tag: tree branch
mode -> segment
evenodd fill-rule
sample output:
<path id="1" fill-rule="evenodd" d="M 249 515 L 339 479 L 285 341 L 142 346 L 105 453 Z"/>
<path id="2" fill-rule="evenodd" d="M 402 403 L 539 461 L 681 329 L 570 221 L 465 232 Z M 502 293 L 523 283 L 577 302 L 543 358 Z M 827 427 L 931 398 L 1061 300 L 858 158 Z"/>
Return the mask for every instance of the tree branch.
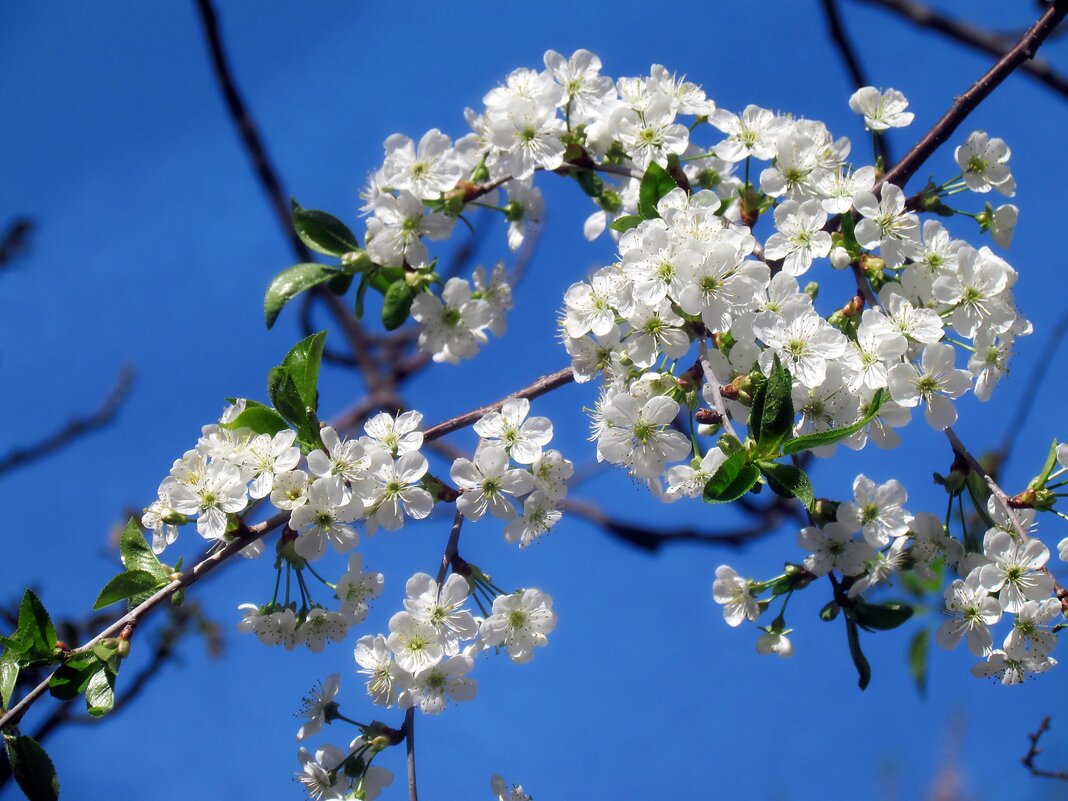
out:
<path id="1" fill-rule="evenodd" d="M 821 0 L 830 36 L 843 61 L 850 78 L 856 89 L 870 85 L 855 49 L 843 25 L 837 0 Z M 889 165 L 891 160 L 886 135 L 875 135 L 874 140 L 878 156 L 882 158 L 884 165 Z"/>
<path id="2" fill-rule="evenodd" d="M 739 548 L 761 537 L 773 533 L 782 522 L 796 516 L 799 508 L 794 500 L 777 497 L 767 505 L 755 512 L 760 522 L 753 525 L 719 532 L 706 531 L 686 526 L 670 529 L 659 526 L 645 526 L 613 517 L 592 503 L 577 499 L 568 500 L 563 505 L 564 510 L 583 518 L 623 541 L 651 553 L 657 552 L 666 545 L 677 543 L 688 543 Z"/>
<path id="3" fill-rule="evenodd" d="M 498 401 L 478 408 L 445 421 L 429 428 L 424 431 L 424 440 L 432 440 L 474 423 L 486 413 L 499 410 L 504 402 L 514 397 L 519 398 L 533 399 L 559 387 L 574 381 L 574 375 L 571 368 L 567 367 L 542 377 L 526 387 Z"/>
<path id="4" fill-rule="evenodd" d="M 89 650 L 104 638 L 116 636 L 129 626 L 132 631 L 149 614 L 160 605 L 171 600 L 175 593 L 194 584 L 227 559 L 273 530 L 288 523 L 290 513 L 282 512 L 261 523 L 244 528 L 243 536 L 239 536 L 222 548 L 202 558 L 189 570 L 159 590 L 139 605 L 122 616 L 83 645 L 73 650 L 71 654 L 81 653 Z M 0 717 L 0 730 L 18 723 L 30 706 L 48 690 L 51 675 L 34 687 L 14 706 Z"/>
<path id="5" fill-rule="evenodd" d="M 922 4 L 908 0 L 856 0 L 860 2 L 877 7 L 894 14 L 921 28 L 937 31 L 953 41 L 984 53 L 1001 58 L 1008 52 L 1012 45 L 1012 40 L 1002 34 L 984 30 L 965 22 L 947 16 Z M 1042 59 L 1032 59 L 1021 64 L 1019 69 L 1056 93 L 1068 98 L 1068 77 L 1056 72 L 1048 62 Z"/>
<path id="6" fill-rule="evenodd" d="M 1038 747 L 1039 741 L 1043 734 L 1050 729 L 1050 717 L 1046 716 L 1034 733 L 1028 735 L 1030 743 L 1028 752 L 1022 757 L 1021 761 L 1034 777 L 1048 778 L 1057 780 L 1068 781 L 1068 771 L 1059 770 L 1053 771 L 1038 768 L 1034 763 L 1041 751 Z"/>
<path id="7" fill-rule="evenodd" d="M 111 423 L 130 390 L 134 375 L 132 367 L 124 366 L 121 370 L 115 384 L 102 405 L 93 414 L 83 417 L 75 417 L 60 429 L 37 443 L 12 450 L 0 459 L 0 476 L 6 473 L 49 455 L 68 445 L 73 441 L 106 426 Z"/>
<path id="8" fill-rule="evenodd" d="M 948 139 L 970 113 L 984 100 L 1015 70 L 1034 55 L 1038 48 L 1068 13 L 1068 0 L 1054 0 L 1039 19 L 1005 55 L 963 94 L 956 98 L 952 106 L 922 139 L 877 183 L 876 189 L 885 183 L 892 183 L 903 187 L 912 176 L 935 150 Z"/>

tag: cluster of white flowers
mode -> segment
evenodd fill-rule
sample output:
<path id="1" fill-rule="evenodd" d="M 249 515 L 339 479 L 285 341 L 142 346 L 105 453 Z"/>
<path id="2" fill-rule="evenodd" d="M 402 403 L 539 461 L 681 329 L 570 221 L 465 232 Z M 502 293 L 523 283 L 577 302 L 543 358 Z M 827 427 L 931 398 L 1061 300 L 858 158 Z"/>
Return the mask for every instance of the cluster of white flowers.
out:
<path id="1" fill-rule="evenodd" d="M 1050 655 L 1057 641 L 1053 626 L 1063 613 L 1061 600 L 1056 596 L 1054 583 L 1045 567 L 1051 552 L 1041 541 L 1022 535 L 1033 524 L 1034 510 L 1014 510 L 1015 522 L 994 497 L 989 498 L 987 513 L 995 525 L 986 531 L 979 551 L 966 551 L 966 544 L 953 537 L 938 516 L 925 512 L 912 515 L 904 507 L 907 497 L 903 486 L 894 479 L 879 486 L 861 474 L 854 482 L 854 500 L 837 505 L 835 520 L 808 527 L 799 532 L 798 544 L 811 554 L 800 564 L 811 578 L 838 572 L 849 599 L 856 599 L 903 571 L 914 571 L 918 576 L 930 579 L 941 565 L 962 575 L 944 589 L 945 610 L 950 617 L 937 629 L 936 640 L 943 648 L 954 649 L 964 638 L 972 654 L 987 659 L 972 669 L 978 677 L 998 676 L 1004 684 L 1018 684 L 1030 673 L 1042 673 L 1057 664 Z M 718 567 L 712 593 L 730 626 L 758 620 L 767 604 L 756 597 L 774 582 L 748 581 L 727 565 Z M 793 651 L 780 626 L 767 627 L 757 644 L 758 652 L 786 655 Z M 1011 616 L 1012 627 L 999 650 L 995 649 L 990 627 L 1007 615 Z M 1068 447 L 1062 452 L 1068 468 Z M 786 649 L 785 653 L 772 646 L 773 642 Z"/>
<path id="2" fill-rule="evenodd" d="M 358 640 L 354 654 L 359 673 L 367 676 L 366 689 L 374 703 L 388 707 L 395 704 L 404 709 L 416 706 L 426 714 L 439 714 L 450 701 L 466 701 L 474 698 L 478 682 L 466 676 L 473 670 L 475 658 L 488 647 L 506 648 L 513 661 L 523 663 L 533 658 L 533 648 L 545 645 L 556 624 L 551 597 L 537 589 L 527 589 L 508 594 L 502 593 L 493 598 L 491 613 L 483 617 L 475 616 L 463 606 L 473 591 L 483 593 L 498 589 L 481 573 L 473 573 L 468 577 L 453 572 L 440 586 L 429 574 L 417 573 L 407 581 L 404 608 L 389 620 L 389 635 L 364 636 Z M 476 595 L 475 599 L 481 608 L 482 600 Z"/>
<path id="3" fill-rule="evenodd" d="M 692 185 L 701 186 L 703 157 L 713 154 L 723 161 L 772 160 L 760 176 L 761 189 L 774 209 L 774 228 L 761 247 L 738 211 L 741 200 L 710 191 L 671 190 L 658 201 L 655 217 L 643 220 L 620 237 L 618 261 L 569 288 L 560 324 L 578 381 L 603 375 L 605 390 L 595 418 L 599 457 L 625 465 L 635 476 L 647 480 L 667 479 L 669 500 L 680 477 L 664 467 L 691 454 L 688 441 L 670 428 L 683 398 L 673 369 L 698 341 L 710 336 L 718 347 L 708 357 L 712 375 L 725 384 L 730 412 L 744 419 L 746 406 L 733 401 L 755 369 L 767 374 L 776 355 L 793 376 L 798 435 L 847 427 L 864 416 L 877 390 L 890 394 L 874 421 L 844 440 L 847 447 L 862 448 L 869 438 L 886 448 L 900 441 L 893 429 L 908 424 L 913 407 L 922 406 L 932 427 L 943 429 L 957 420 L 953 401 L 971 388 L 985 401 L 1006 371 L 1014 337 L 1031 332 L 1029 323 L 1019 316 L 1010 292 L 1018 274 L 988 247 L 975 248 L 953 237 L 937 219 L 922 223 L 899 188 L 888 183 L 875 195 L 876 168 L 852 168 L 846 161 L 850 142 L 833 138 L 821 123 L 794 119 L 749 106 L 739 118 L 718 108 L 707 120 L 729 137 L 705 152 L 690 144 L 681 167 Z M 811 289 L 802 292 L 797 280 L 825 256 L 833 266 L 862 265 L 879 289 L 876 309 L 855 302 L 825 317 L 816 310 Z M 894 101 L 862 103 L 870 127 L 906 124 Z M 831 214 L 856 215 L 852 242 L 826 231 Z M 957 346 L 970 354 L 966 369 L 957 368 Z M 708 478 L 695 457 L 692 470 Z M 697 494 L 695 481 L 681 494 Z M 832 446 L 815 450 L 824 457 Z"/>
<path id="4" fill-rule="evenodd" d="M 265 501 L 291 516 L 282 542 L 286 574 L 286 599 L 276 598 L 266 605 L 243 604 L 240 630 L 255 633 L 262 642 L 292 649 L 301 643 L 318 652 L 326 642 L 343 640 L 350 627 L 366 619 L 369 601 L 381 593 L 383 575 L 364 571 L 360 554 L 351 555 L 346 572 L 329 589 L 341 606 L 333 612 L 314 602 L 302 576 L 304 568 L 319 578 L 309 564 L 321 558 L 330 546 L 340 553 L 350 552 L 360 541 L 354 525 L 360 520 L 369 535 L 380 527 L 392 531 L 401 528 L 407 518 L 421 520 L 431 513 L 435 499 L 421 484 L 429 466 L 422 453 L 421 413 L 409 411 L 395 417 L 383 411 L 367 421 L 361 438 L 344 439 L 329 425 L 320 430 L 323 447 L 302 456 L 294 431 L 285 429 L 272 436 L 233 426 L 247 406 L 243 400 L 226 409 L 219 424 L 205 426 L 197 447 L 178 460 L 160 486 L 157 500 L 146 509 L 141 523 L 153 532 L 153 548 L 157 553 L 176 540 L 178 526 L 195 517 L 198 531 L 207 538 L 227 543 L 236 529 L 236 514 L 249 508 L 249 499 Z M 296 567 L 301 605 L 289 597 L 289 570 Z M 263 550 L 259 541 L 241 551 L 248 556 L 258 556 Z"/>
<path id="5" fill-rule="evenodd" d="M 451 477 L 461 493 L 456 502 L 458 510 L 467 520 L 478 521 L 488 512 L 494 517 L 508 522 L 504 534 L 506 541 L 525 547 L 547 533 L 562 517 L 561 506 L 567 494 L 566 483 L 573 473 L 573 465 L 558 450 L 545 448 L 553 437 L 552 423 L 546 417 L 529 417 L 530 401 L 523 398 L 512 398 L 504 402 L 500 411 L 487 413 L 473 426 L 480 439 L 474 458 L 457 458 L 451 467 Z M 524 498 L 522 512 L 518 512 L 512 499 L 520 500 Z"/>

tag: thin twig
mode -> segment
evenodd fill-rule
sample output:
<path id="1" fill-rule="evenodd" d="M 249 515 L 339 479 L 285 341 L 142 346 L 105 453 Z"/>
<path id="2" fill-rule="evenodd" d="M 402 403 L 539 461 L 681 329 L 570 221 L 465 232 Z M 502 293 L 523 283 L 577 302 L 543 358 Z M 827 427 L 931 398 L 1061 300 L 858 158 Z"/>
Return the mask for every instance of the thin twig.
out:
<path id="1" fill-rule="evenodd" d="M 414 728 L 414 705 L 406 711 L 402 729 L 406 744 L 407 772 L 408 779 L 409 801 L 418 801 L 418 795 L 416 779 Z"/>
<path id="2" fill-rule="evenodd" d="M 666 528 L 662 526 L 646 526 L 615 518 L 590 502 L 577 499 L 567 500 L 563 506 L 564 511 L 574 514 L 596 525 L 612 535 L 647 552 L 654 553 L 669 544 L 688 543 L 739 548 L 761 537 L 773 533 L 782 522 L 796 516 L 800 506 L 792 499 L 776 497 L 772 502 L 756 512 L 761 521 L 757 524 L 719 532 L 711 532 L 689 527 Z"/>
<path id="3" fill-rule="evenodd" d="M 856 90 L 870 85 L 861 65 L 858 54 L 843 25 L 837 0 L 822 0 L 822 4 L 828 25 L 829 33 L 842 59 Z M 882 160 L 884 165 L 889 165 L 891 161 L 888 144 L 885 135 L 875 135 L 875 145 L 877 153 Z"/>
<path id="4" fill-rule="evenodd" d="M 974 109 L 984 100 L 1015 70 L 1034 55 L 1038 48 L 1068 13 L 1068 0 L 1055 0 L 1045 11 L 1039 19 L 1010 50 L 970 88 L 956 99 L 951 107 L 923 138 L 878 182 L 876 189 L 885 183 L 892 183 L 902 187 L 937 148 L 946 141 Z"/>
<path id="5" fill-rule="evenodd" d="M 1059 375 L 1058 371 L 1050 370 L 1049 366 L 1057 349 L 1061 344 L 1068 329 L 1068 314 L 1064 314 L 1053 329 L 1041 354 L 1038 358 L 1029 380 L 1024 384 L 1028 389 L 1023 395 L 1015 413 L 1008 418 L 1011 422 L 1004 435 L 1000 446 L 994 454 L 994 466 L 991 471 L 995 476 L 999 474 L 1008 460 L 1021 431 L 1024 427 L 1039 394 L 1039 388 L 1047 377 Z"/>
<path id="6" fill-rule="evenodd" d="M 285 192 L 277 173 L 272 164 L 254 121 L 238 90 L 220 34 L 217 15 L 211 0 L 196 0 L 210 52 L 215 77 L 224 97 L 229 113 L 237 128 L 243 144 L 258 178 L 298 261 L 305 262 L 312 260 L 310 252 L 297 235 L 290 222 L 290 211 Z"/>
<path id="7" fill-rule="evenodd" d="M 710 387 L 716 412 L 720 415 L 723 428 L 735 439 L 741 441 L 732 424 L 721 393 L 720 383 L 709 361 L 706 341 L 703 336 L 699 340 L 700 359 L 702 368 L 705 376 L 706 384 Z"/>
<path id="8" fill-rule="evenodd" d="M 1022 757 L 1021 762 L 1030 772 L 1032 776 L 1057 780 L 1068 781 L 1068 771 L 1059 770 L 1053 771 L 1038 768 L 1034 763 L 1038 755 L 1042 753 L 1038 746 L 1039 741 L 1043 734 L 1050 730 L 1050 716 L 1045 716 L 1038 729 L 1033 733 L 1028 735 L 1030 743 L 1028 752 Z"/>
<path id="9" fill-rule="evenodd" d="M 257 541 L 271 531 L 288 523 L 290 513 L 282 512 L 263 522 L 246 528 L 243 536 L 239 536 L 222 548 L 198 561 L 191 569 L 181 574 L 136 607 L 122 616 L 81 646 L 73 650 L 71 654 L 86 652 L 105 638 L 116 636 L 128 626 L 133 629 L 158 606 L 169 601 L 178 592 L 194 584 L 227 559 Z M 33 703 L 47 691 L 51 675 L 34 687 L 14 706 L 0 717 L 0 730 L 17 723 Z"/>
<path id="10" fill-rule="evenodd" d="M 489 412 L 498 411 L 507 400 L 514 397 L 532 399 L 573 381 L 574 375 L 571 368 L 567 367 L 542 377 L 526 387 L 500 400 L 457 416 L 424 430 L 424 440 L 432 440 L 473 423 Z"/>
<path id="11" fill-rule="evenodd" d="M 875 6 L 898 15 L 919 27 L 936 31 L 963 45 L 1000 58 L 1008 52 L 1012 45 L 1012 40 L 1003 34 L 984 30 L 965 22 L 947 16 L 922 4 L 908 0 L 857 0 L 862 3 Z M 1035 58 L 1020 65 L 1020 71 L 1030 76 L 1046 87 L 1068 98 L 1068 77 L 1059 73 L 1045 60 Z"/>
<path id="12" fill-rule="evenodd" d="M 57 431 L 34 444 L 14 449 L 0 459 L 0 475 L 40 459 L 65 447 L 75 440 L 89 434 L 110 424 L 129 392 L 134 376 L 133 367 L 123 366 L 115 383 L 102 405 L 91 415 L 73 418 Z"/>

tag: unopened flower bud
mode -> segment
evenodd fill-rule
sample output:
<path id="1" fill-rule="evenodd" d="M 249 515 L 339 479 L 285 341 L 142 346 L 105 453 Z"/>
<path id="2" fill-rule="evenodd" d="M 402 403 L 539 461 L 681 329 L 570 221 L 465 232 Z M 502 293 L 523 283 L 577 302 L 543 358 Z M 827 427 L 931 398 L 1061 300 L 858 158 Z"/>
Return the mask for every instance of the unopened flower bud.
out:
<path id="1" fill-rule="evenodd" d="M 843 247 L 839 246 L 832 249 L 829 255 L 830 263 L 834 269 L 844 269 L 848 267 L 852 260 L 848 251 Z"/>

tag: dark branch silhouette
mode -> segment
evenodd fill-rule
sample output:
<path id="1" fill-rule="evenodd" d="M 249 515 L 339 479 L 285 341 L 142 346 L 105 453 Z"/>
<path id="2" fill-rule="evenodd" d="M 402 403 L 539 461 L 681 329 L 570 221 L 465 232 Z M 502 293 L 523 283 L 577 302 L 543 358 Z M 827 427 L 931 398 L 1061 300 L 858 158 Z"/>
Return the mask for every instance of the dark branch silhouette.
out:
<path id="1" fill-rule="evenodd" d="M 133 368 L 126 366 L 121 370 L 114 386 L 101 406 L 93 413 L 87 416 L 73 418 L 59 430 L 39 441 L 30 445 L 13 449 L 0 459 L 0 477 L 6 473 L 47 456 L 65 447 L 74 441 L 106 426 L 111 423 L 130 390 L 134 375 Z"/>
<path id="2" fill-rule="evenodd" d="M 1017 37 L 989 31 L 943 14 L 920 3 L 909 0 L 855 0 L 859 2 L 877 7 L 895 14 L 919 27 L 939 32 L 951 40 L 976 50 L 1001 58 L 1008 53 Z M 1059 73 L 1044 59 L 1033 58 L 1021 64 L 1018 69 L 1053 91 L 1068 99 L 1068 77 Z"/>
<path id="3" fill-rule="evenodd" d="M 1038 755 L 1042 753 L 1038 746 L 1039 741 L 1045 732 L 1049 731 L 1051 718 L 1047 716 L 1043 720 L 1037 730 L 1033 733 L 1028 735 L 1030 743 L 1028 751 L 1021 760 L 1022 764 L 1028 769 L 1032 776 L 1057 780 L 1068 781 L 1068 771 L 1060 770 L 1053 771 L 1039 768 L 1034 764 Z"/>

